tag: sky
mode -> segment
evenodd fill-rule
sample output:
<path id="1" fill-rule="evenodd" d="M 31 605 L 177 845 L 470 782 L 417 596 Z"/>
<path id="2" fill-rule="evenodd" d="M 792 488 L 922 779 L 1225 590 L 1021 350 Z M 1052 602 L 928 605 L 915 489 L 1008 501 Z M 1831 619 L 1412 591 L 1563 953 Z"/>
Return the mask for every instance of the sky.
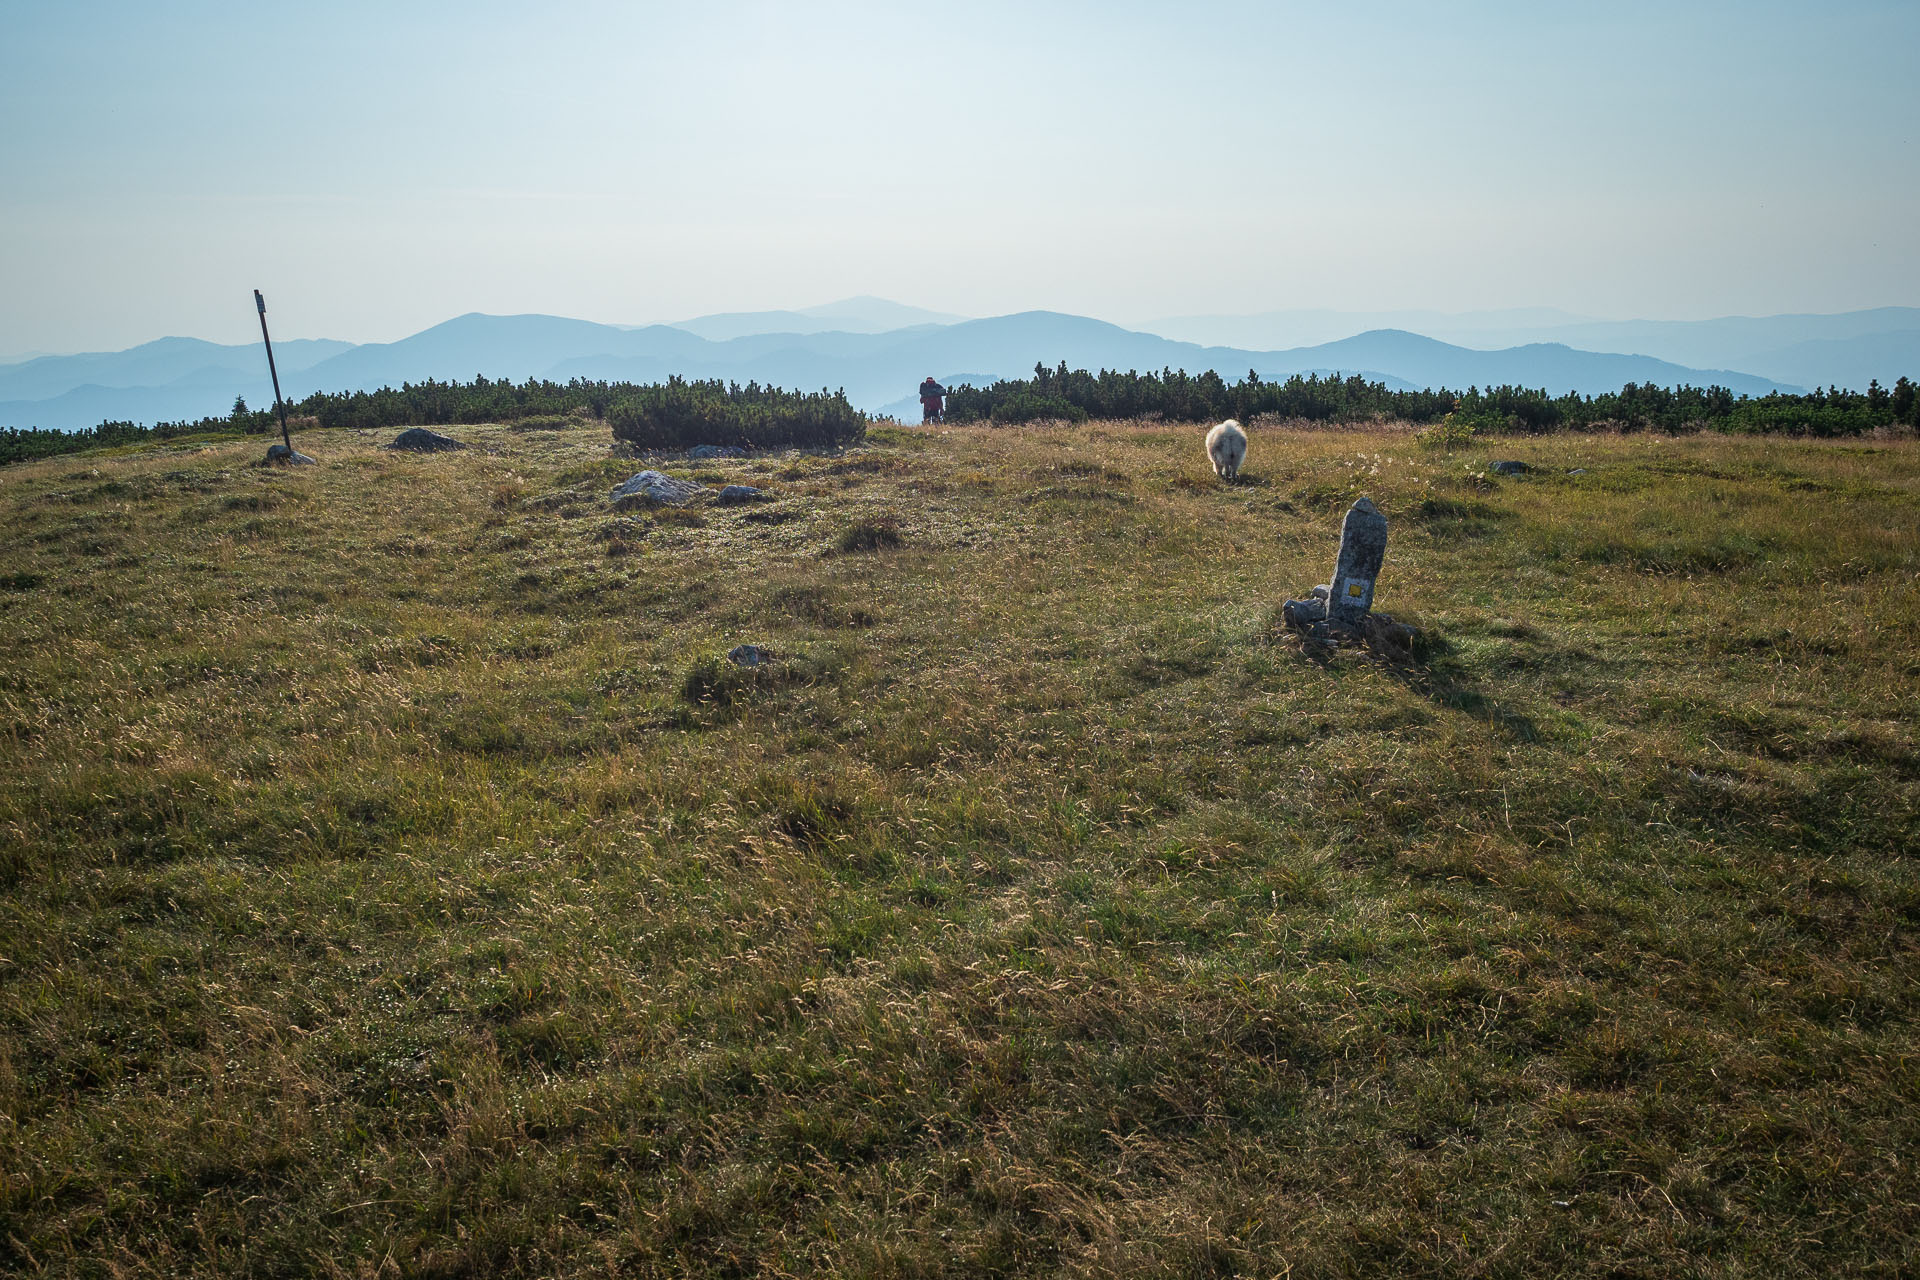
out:
<path id="1" fill-rule="evenodd" d="M 0 353 L 109 350 L 171 334 L 242 343 L 258 335 L 250 291 L 265 291 L 276 336 L 389 341 L 465 312 L 541 312 L 625 325 L 814 304 L 861 293 L 969 316 L 1048 308 L 1134 324 L 1159 316 L 1322 308 L 1356 310 L 1554 307 L 1588 317 L 1679 319 L 1920 304 L 1920 4 L 1914 0 L 1517 2 L 1137 3 L 526 3 L 0 0 Z"/>

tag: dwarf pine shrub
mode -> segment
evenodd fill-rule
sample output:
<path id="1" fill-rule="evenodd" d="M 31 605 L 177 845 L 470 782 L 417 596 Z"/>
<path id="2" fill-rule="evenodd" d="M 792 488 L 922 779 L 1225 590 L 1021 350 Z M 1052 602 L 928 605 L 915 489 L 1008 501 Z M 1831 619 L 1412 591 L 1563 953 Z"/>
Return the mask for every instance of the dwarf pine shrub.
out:
<path id="1" fill-rule="evenodd" d="M 801 393 L 751 382 L 745 386 L 717 381 L 690 381 L 674 376 L 664 383 L 632 388 L 608 407 L 607 416 L 615 438 L 641 448 L 683 448 L 703 444 L 755 449 L 845 446 L 863 439 L 869 418 L 850 404 L 842 392 Z"/>

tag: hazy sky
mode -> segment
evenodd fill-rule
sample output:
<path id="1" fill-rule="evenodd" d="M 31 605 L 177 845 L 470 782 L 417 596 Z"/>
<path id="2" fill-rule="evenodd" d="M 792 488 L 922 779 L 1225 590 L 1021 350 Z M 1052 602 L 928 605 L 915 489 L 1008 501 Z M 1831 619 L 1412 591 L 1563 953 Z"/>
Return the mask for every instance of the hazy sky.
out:
<path id="1" fill-rule="evenodd" d="M 110 349 L 172 333 L 243 342 L 256 334 L 250 289 L 266 291 L 277 335 L 388 341 L 465 311 L 539 311 L 626 324 L 815 303 L 863 292 L 974 316 L 1043 307 L 1116 319 L 1305 307 L 1474 309 L 1542 305 L 1598 316 L 1697 317 L 1920 304 L 1920 4 L 1913 0 L 1640 2 L 1016 3 L 328 3 L 0 0 L 0 351 Z"/>

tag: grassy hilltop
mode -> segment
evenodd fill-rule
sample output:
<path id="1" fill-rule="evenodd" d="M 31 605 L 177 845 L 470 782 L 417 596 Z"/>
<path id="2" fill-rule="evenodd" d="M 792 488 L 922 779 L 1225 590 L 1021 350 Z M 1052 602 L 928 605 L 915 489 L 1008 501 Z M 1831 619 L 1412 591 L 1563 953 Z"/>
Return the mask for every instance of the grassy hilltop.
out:
<path id="1" fill-rule="evenodd" d="M 1907 1275 L 1920 1265 L 1920 875 L 1920 445 L 1571 435 L 1435 451 L 1398 432 L 1253 432 L 1246 484 L 1216 484 L 1194 429 L 1097 422 L 1076 429 L 881 431 L 851 452 L 665 466 L 673 474 L 768 487 L 772 505 L 613 512 L 606 491 L 645 463 L 609 459 L 606 429 L 460 429 L 480 449 L 420 458 L 379 450 L 388 433 L 310 433 L 318 468 L 262 470 L 259 440 L 93 453 L 0 470 L 0 1269 L 25 1275 L 950 1274 L 1666 1276 Z M 1416 664 L 1310 653 L 1276 628 L 1277 604 L 1327 577 L 1342 511 L 1364 491 L 1392 521 L 1377 606 L 1426 629 Z M 742 641 L 780 655 L 756 676 L 721 660 Z M 1483 473 L 1503 455 L 1541 468 L 1511 480 Z"/>

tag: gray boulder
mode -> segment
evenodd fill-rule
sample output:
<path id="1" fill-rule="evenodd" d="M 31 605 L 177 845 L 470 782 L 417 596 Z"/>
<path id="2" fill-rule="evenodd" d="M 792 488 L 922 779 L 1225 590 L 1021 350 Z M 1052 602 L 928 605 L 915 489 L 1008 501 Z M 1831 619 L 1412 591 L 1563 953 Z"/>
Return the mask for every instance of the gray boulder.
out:
<path id="1" fill-rule="evenodd" d="M 1501 475 L 1517 475 L 1524 474 L 1532 470 L 1529 464 L 1516 460 L 1500 460 L 1489 463 L 1489 470 Z"/>
<path id="2" fill-rule="evenodd" d="M 753 486 L 730 484 L 721 489 L 716 500 L 720 505 L 732 505 L 771 501 L 773 496 Z"/>
<path id="3" fill-rule="evenodd" d="M 292 449 L 285 444 L 274 444 L 269 447 L 266 460 L 268 464 L 287 465 L 315 465 L 316 459 Z"/>
<path id="4" fill-rule="evenodd" d="M 730 446 L 699 445 L 688 449 L 687 454 L 688 459 L 701 460 L 720 458 L 737 458 L 747 456 L 747 451 L 741 448 Z"/>
<path id="5" fill-rule="evenodd" d="M 464 449 L 468 447 L 465 443 L 424 428 L 416 427 L 403 432 L 385 447 L 390 450 L 414 452 L 435 452 Z"/>
<path id="6" fill-rule="evenodd" d="M 773 661 L 773 653 L 763 646 L 751 644 L 742 644 L 729 651 L 727 655 L 728 660 L 737 666 L 753 668 L 768 664 Z"/>
<path id="7" fill-rule="evenodd" d="M 676 479 L 655 470 L 644 470 L 614 488 L 610 499 L 616 503 L 626 500 L 646 500 L 671 505 L 682 505 L 709 492 L 704 486 Z"/>

